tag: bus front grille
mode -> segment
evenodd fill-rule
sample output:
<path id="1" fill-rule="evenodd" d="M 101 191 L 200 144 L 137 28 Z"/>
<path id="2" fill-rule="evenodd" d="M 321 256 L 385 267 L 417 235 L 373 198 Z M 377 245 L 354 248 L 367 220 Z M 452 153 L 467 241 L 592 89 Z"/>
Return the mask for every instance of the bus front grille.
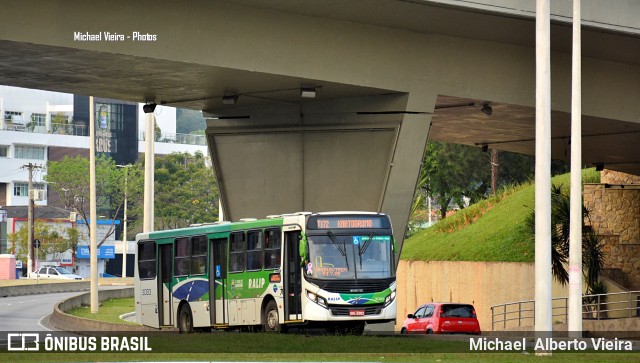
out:
<path id="1" fill-rule="evenodd" d="M 388 288 L 395 279 L 396 278 L 388 278 L 386 279 L 358 280 L 325 280 L 307 279 L 311 282 L 315 284 L 323 290 L 334 293 L 370 293 L 383 291 Z"/>

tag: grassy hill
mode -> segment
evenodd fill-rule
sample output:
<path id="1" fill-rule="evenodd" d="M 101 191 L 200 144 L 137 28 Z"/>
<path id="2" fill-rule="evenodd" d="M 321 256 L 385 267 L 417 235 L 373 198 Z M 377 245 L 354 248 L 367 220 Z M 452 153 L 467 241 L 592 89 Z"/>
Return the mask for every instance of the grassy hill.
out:
<path id="1" fill-rule="evenodd" d="M 534 208 L 534 187 L 533 183 L 505 189 L 497 195 L 470 206 L 405 240 L 401 257 L 404 260 L 493 261 L 516 262 L 534 262 L 534 240 L 526 229 L 525 220 Z M 583 173 L 583 182 L 588 183 L 599 182 L 599 173 L 592 169 L 585 169 Z M 570 174 L 565 174 L 552 178 L 552 183 L 569 186 Z"/>

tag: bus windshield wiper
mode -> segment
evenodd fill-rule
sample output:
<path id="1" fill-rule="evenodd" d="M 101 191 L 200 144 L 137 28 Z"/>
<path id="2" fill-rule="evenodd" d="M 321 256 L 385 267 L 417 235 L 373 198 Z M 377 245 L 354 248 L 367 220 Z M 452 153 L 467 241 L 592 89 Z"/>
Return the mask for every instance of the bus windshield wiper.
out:
<path id="1" fill-rule="evenodd" d="M 349 268 L 348 259 L 346 251 L 346 244 L 343 243 L 342 249 L 334 234 L 330 231 L 326 232 L 330 238 L 330 239 L 335 246 L 341 254 L 341 255 L 345 257 L 346 267 L 348 271 Z"/>
<path id="2" fill-rule="evenodd" d="M 369 246 L 371 241 L 372 241 L 375 231 L 374 231 L 368 236 L 368 240 L 365 242 L 358 245 L 359 260 L 360 264 L 360 268 L 362 269 L 362 255 L 365 253 Z"/>

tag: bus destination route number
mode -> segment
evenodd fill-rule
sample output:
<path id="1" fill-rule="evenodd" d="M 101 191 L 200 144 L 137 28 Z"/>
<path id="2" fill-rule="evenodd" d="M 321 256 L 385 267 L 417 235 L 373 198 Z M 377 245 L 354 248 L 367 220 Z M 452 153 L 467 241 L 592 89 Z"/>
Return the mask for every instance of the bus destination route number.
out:
<path id="1" fill-rule="evenodd" d="M 371 219 L 325 219 L 317 218 L 317 228 L 320 229 L 343 228 L 374 228 L 374 221 Z"/>

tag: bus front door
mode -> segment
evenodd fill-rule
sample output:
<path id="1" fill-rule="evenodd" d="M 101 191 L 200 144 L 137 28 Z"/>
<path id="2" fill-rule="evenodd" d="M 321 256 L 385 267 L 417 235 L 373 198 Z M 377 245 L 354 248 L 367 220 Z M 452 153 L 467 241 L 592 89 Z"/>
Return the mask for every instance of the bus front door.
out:
<path id="1" fill-rule="evenodd" d="M 173 326 L 172 301 L 172 280 L 173 274 L 172 270 L 173 252 L 173 245 L 171 244 L 159 245 L 159 271 L 160 275 L 158 277 L 158 306 L 159 308 L 158 315 L 160 319 L 160 326 Z"/>
<path id="2" fill-rule="evenodd" d="M 228 242 L 226 238 L 210 239 L 210 252 L 209 291 L 210 321 L 212 326 L 228 324 L 227 313 L 226 285 L 227 269 L 227 258 L 226 258 Z"/>
<path id="3" fill-rule="evenodd" d="M 299 243 L 301 236 L 300 230 L 299 231 L 285 232 L 285 254 L 284 275 L 286 280 L 284 281 L 285 297 L 285 320 L 302 320 L 301 298 L 302 294 L 301 287 L 301 270 L 299 252 Z"/>

